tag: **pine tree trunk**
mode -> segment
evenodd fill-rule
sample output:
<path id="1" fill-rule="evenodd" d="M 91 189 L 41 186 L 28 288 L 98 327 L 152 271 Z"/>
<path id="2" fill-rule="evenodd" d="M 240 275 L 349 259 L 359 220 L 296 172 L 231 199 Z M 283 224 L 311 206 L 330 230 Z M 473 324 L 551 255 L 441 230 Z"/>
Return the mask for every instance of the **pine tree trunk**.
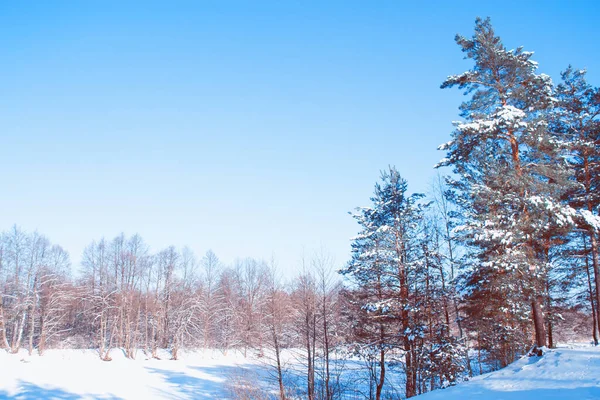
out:
<path id="1" fill-rule="evenodd" d="M 600 264 L 597 234 L 593 228 L 589 228 L 588 233 L 590 238 L 590 242 L 592 261 L 596 291 L 595 290 L 596 298 L 596 326 L 599 332 L 600 330 L 600 290 L 598 290 L 600 286 Z M 589 157 L 588 154 L 584 154 L 583 160 L 584 166 L 584 183 L 586 191 L 586 199 L 587 197 L 586 205 L 589 212 L 593 214 L 593 207 L 590 198 L 590 194 L 593 193 L 592 189 L 592 173 L 590 169 Z"/>
<path id="2" fill-rule="evenodd" d="M 554 348 L 553 329 L 553 324 L 552 313 L 549 312 L 549 314 L 546 319 L 547 323 L 547 334 L 548 344 L 549 348 Z M 551 308 L 551 301 L 549 293 L 547 295 L 547 307 L 549 311 Z"/>
<path id="3" fill-rule="evenodd" d="M 532 312 L 533 320 L 535 331 L 535 339 L 537 347 L 546 347 L 546 334 L 545 329 L 544 318 L 541 306 L 541 300 L 537 295 L 532 301 L 531 305 L 532 307 Z"/>
<path id="4" fill-rule="evenodd" d="M 589 235 L 590 237 L 590 245 L 591 249 L 592 263 L 594 274 L 594 278 L 596 290 L 595 292 L 596 298 L 596 318 L 597 326 L 600 331 L 600 290 L 598 290 L 600 283 L 600 264 L 598 252 L 598 243 L 597 238 L 595 232 L 591 231 Z"/>
<path id="5" fill-rule="evenodd" d="M 551 320 L 548 320 L 548 344 L 549 348 L 554 348 L 553 331 L 553 325 Z"/>
<path id="6" fill-rule="evenodd" d="M 477 345 L 478 351 L 477 350 L 478 356 L 479 374 L 480 376 L 483 372 L 482 367 L 481 348 L 480 332 L 478 328 L 477 330 L 477 339 L 478 347 Z"/>
<path id="7" fill-rule="evenodd" d="M 381 398 L 382 391 L 385 380 L 385 375 L 386 371 L 385 366 L 385 352 L 383 348 L 381 348 L 380 351 L 380 358 L 379 362 L 380 366 L 380 372 L 379 381 L 377 382 L 376 391 L 376 400 L 380 400 Z"/>
<path id="8" fill-rule="evenodd" d="M 589 298 L 591 307 L 593 324 L 592 329 L 592 334 L 594 345 L 597 346 L 598 344 L 598 320 L 596 312 L 596 306 L 594 298 L 594 290 L 592 286 L 591 277 L 589 267 L 589 261 L 587 247 L 587 243 L 584 236 L 584 242 L 585 264 L 585 268 L 587 277 Z"/>
<path id="9" fill-rule="evenodd" d="M 412 350 L 408 350 L 405 354 L 406 380 L 406 389 L 405 391 L 406 395 L 406 399 L 417 395 L 416 377 L 415 370 L 413 365 L 415 360 L 413 360 Z M 410 349 L 410 342 L 408 338 L 405 338 L 405 348 Z"/>
<path id="10" fill-rule="evenodd" d="M 546 275 L 545 284 L 546 309 L 547 311 L 546 321 L 547 323 L 547 335 L 548 344 L 549 348 L 554 348 L 553 331 L 553 319 L 552 304 L 552 300 L 550 290 L 550 281 Z M 547 263 L 551 262 L 548 256 L 548 250 L 546 250 Z"/>

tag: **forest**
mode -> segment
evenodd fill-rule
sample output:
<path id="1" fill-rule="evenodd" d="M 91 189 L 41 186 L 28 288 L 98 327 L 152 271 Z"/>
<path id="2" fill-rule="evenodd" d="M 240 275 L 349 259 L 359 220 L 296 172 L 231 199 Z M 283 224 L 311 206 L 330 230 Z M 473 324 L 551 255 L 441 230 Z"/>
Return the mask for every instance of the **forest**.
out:
<path id="1" fill-rule="evenodd" d="M 211 250 L 199 256 L 187 248 L 151 249 L 139 234 L 92 240 L 78 260 L 41 233 L 24 231 L 17 224 L 0 235 L 0 346 L 13 354 L 24 348 L 42 355 L 49 348 L 97 349 L 100 359 L 108 361 L 117 348 L 133 359 L 141 353 L 155 358 L 159 349 L 167 349 L 174 360 L 182 349 L 218 349 L 224 353 L 235 351 L 263 358 L 271 367 L 281 400 L 289 397 L 281 353 L 294 348 L 302 355 L 302 392 L 308 400 L 336 399 L 340 396 L 339 358 L 353 357 L 362 361 L 371 378 L 368 398 L 383 399 L 390 371 L 401 371 L 403 396 L 410 397 L 452 385 L 476 375 L 504 367 L 527 353 L 537 357 L 560 342 L 576 340 L 598 343 L 600 331 L 600 90 L 586 81 L 586 71 L 567 65 L 555 84 L 550 76 L 539 73 L 531 51 L 506 48 L 488 19 L 477 19 L 472 37 L 457 35 L 455 41 L 472 68 L 441 83 L 441 89 L 459 89 L 464 95 L 458 117 L 440 150 L 445 156 L 436 167 L 440 171 L 428 194 L 412 193 L 401 172 L 391 165 L 382 171 L 367 206 L 351 211 L 359 233 L 349 241 L 349 260 L 337 266 L 323 249 L 298 260 L 303 269 L 292 279 L 282 279 L 278 261 L 244 258 L 225 266 Z"/>

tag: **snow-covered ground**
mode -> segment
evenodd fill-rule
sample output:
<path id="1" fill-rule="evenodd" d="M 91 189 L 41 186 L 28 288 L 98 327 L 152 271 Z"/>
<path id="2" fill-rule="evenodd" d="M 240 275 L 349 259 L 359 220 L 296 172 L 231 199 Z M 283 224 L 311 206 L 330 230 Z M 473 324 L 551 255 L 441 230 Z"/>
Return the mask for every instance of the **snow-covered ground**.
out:
<path id="1" fill-rule="evenodd" d="M 0 351 L 0 398 L 33 399 L 167 399 L 222 399 L 229 398 L 232 384 L 243 379 L 256 379 L 253 374 L 262 369 L 259 362 L 236 353 L 225 356 L 219 352 L 195 353 L 185 354 L 177 361 L 169 360 L 169 356 L 165 351 L 163 360 L 149 359 L 139 352 L 135 360 L 126 359 L 118 349 L 111 352 L 113 360 L 109 362 L 100 360 L 96 352 L 89 350 L 49 350 L 42 356 L 28 356 L 24 353 L 13 355 Z"/>
<path id="2" fill-rule="evenodd" d="M 161 360 L 149 359 L 140 351 L 135 360 L 126 359 L 120 350 L 113 350 L 111 362 L 101 361 L 96 352 L 89 350 L 48 350 L 44 356 L 28 356 L 25 352 L 15 355 L 0 351 L 0 398 L 35 399 L 229 399 L 236 387 L 248 388 L 275 389 L 271 370 L 262 359 L 237 353 L 225 355 L 218 351 L 183 353 L 178 361 L 171 361 L 167 352 L 160 354 Z M 505 369 L 480 376 L 453 387 L 429 393 L 417 398 L 424 400 L 495 399 L 511 400 L 572 399 L 600 399 L 600 348 L 571 345 L 548 351 L 543 357 L 524 357 Z M 345 360 L 344 391 L 348 399 L 363 399 L 366 385 L 359 361 Z M 294 358 L 290 352 L 286 362 L 288 385 L 293 386 L 293 379 L 303 379 L 295 373 Z M 387 394 L 396 399 L 401 395 L 397 390 Z"/>
<path id="3" fill-rule="evenodd" d="M 547 351 L 543 357 L 524 357 L 504 369 L 476 377 L 468 381 L 446 389 L 434 391 L 416 398 L 420 400 L 434 400 L 439 399 L 450 400 L 475 399 L 498 400 L 539 400 L 548 399 L 575 400 L 600 399 L 600 348 L 585 346 L 568 345 Z"/>
<path id="4" fill-rule="evenodd" d="M 263 398 L 267 395 L 276 400 L 277 389 L 276 376 L 272 361 L 266 356 L 259 357 L 249 352 L 246 358 L 241 352 L 231 352 L 226 355 L 217 350 L 192 352 L 181 351 L 177 361 L 170 360 L 170 354 L 166 351 L 159 352 L 159 359 L 151 359 L 139 350 L 135 359 L 127 359 L 119 348 L 111 351 L 111 361 L 102 361 L 94 350 L 49 350 L 42 356 L 35 354 L 31 357 L 24 350 L 17 354 L 9 354 L 0 349 L 0 398 L 33 399 L 226 399 L 236 398 L 235 394 L 246 394 L 251 391 Z M 369 376 L 362 360 L 332 360 L 331 371 L 337 387 L 345 400 L 364 399 L 368 389 Z M 290 350 L 282 353 L 285 385 L 290 398 L 302 399 L 306 380 L 302 359 L 302 352 Z M 398 398 L 400 372 L 389 371 L 386 395 Z"/>

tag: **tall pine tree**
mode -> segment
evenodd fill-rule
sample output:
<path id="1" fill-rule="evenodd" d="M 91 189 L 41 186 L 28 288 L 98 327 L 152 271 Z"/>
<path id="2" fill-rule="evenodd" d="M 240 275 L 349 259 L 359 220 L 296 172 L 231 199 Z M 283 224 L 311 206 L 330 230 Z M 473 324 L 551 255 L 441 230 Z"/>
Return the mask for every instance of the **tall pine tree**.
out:
<path id="1" fill-rule="evenodd" d="M 461 74 L 448 77 L 441 87 L 462 89 L 471 97 L 460 106 L 462 121 L 456 122 L 452 140 L 439 148 L 448 154 L 437 166 L 454 166 L 454 171 L 460 178 L 454 188 L 460 191 L 466 222 L 462 229 L 464 239 L 475 249 L 477 258 L 472 274 L 486 276 L 484 280 L 466 280 L 472 283 L 471 293 L 484 289 L 482 282 L 501 281 L 507 292 L 511 292 L 503 312 L 514 315 L 507 320 L 517 318 L 524 305 L 529 306 L 535 332 L 535 344 L 540 347 L 547 345 L 543 309 L 548 265 L 547 250 L 558 243 L 556 237 L 564 234 L 573 223 L 574 210 L 561 204 L 560 200 L 569 177 L 569 172 L 548 129 L 547 114 L 553 104 L 551 79 L 545 74 L 536 74 L 537 63 L 531 60 L 532 53 L 522 49 L 508 50 L 494 32 L 490 20 L 477 18 L 475 26 L 475 33 L 472 39 L 457 35 L 456 41 L 467 58 L 474 61 L 473 68 Z"/>
<path id="2" fill-rule="evenodd" d="M 358 340 L 373 347 L 378 354 L 379 373 L 375 398 L 380 399 L 385 379 L 387 353 L 392 349 L 403 356 L 398 359 L 403 364 L 406 375 L 406 397 L 411 397 L 434 387 L 453 383 L 463 368 L 456 359 L 462 357 L 459 343 L 451 337 L 449 330 L 448 304 L 445 291 L 442 285 L 443 267 L 431 224 L 426 224 L 423 217 L 424 207 L 418 202 L 423 196 L 418 194 L 408 195 L 406 182 L 393 167 L 382 173 L 381 182 L 376 184 L 371 207 L 361 208 L 355 217 L 362 229 L 352 244 L 352 258 L 342 273 L 351 279 L 354 289 L 351 293 L 351 301 L 357 306 L 356 329 Z M 441 364 L 452 367 L 443 371 L 438 368 Z"/>
<path id="3" fill-rule="evenodd" d="M 592 87 L 585 79 L 586 71 L 573 69 L 570 65 L 561 75 L 563 81 L 557 86 L 556 93 L 557 103 L 552 116 L 552 127 L 558 141 L 563 145 L 567 154 L 566 158 L 574 170 L 574 177 L 576 184 L 572 185 L 567 197 L 570 205 L 578 210 L 580 217 L 577 221 L 578 229 L 588 237 L 577 242 L 581 244 L 589 243 L 589 253 L 586 245 L 581 250 L 585 257 L 591 259 L 594 280 L 596 289 L 600 284 L 600 252 L 598 240 L 598 232 L 600 228 L 600 220 L 598 216 L 600 212 L 600 89 Z M 600 291 L 595 290 L 596 306 L 592 307 L 596 313 L 595 319 L 596 325 L 600 320 Z"/>

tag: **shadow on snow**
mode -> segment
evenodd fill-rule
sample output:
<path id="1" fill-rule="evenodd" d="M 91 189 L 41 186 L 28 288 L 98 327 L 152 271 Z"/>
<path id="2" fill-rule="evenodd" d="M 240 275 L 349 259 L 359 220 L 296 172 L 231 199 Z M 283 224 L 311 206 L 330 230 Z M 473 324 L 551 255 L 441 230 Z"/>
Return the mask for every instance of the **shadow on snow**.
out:
<path id="1" fill-rule="evenodd" d="M 204 378 L 191 375 L 183 371 L 176 371 L 150 367 L 145 368 L 151 373 L 160 375 L 168 383 L 174 386 L 173 392 L 166 392 L 159 390 L 163 395 L 179 397 L 178 396 L 186 397 L 192 399 L 201 398 L 212 399 L 222 399 L 228 394 L 226 386 L 237 376 L 243 375 L 246 369 L 242 367 L 223 366 L 215 367 L 201 367 L 189 366 L 187 369 L 200 372 L 208 377 Z"/>
<path id="2" fill-rule="evenodd" d="M 82 395 L 73 393 L 57 388 L 51 388 L 39 386 L 28 382 L 23 382 L 19 385 L 20 389 L 16 395 L 9 395 L 7 391 L 0 391 L 0 399 L 32 400 L 44 399 L 67 400 L 72 400 L 81 399 Z M 121 400 L 119 397 L 103 395 L 93 395 L 94 398 L 105 400 Z M 92 396 L 91 394 L 85 394 L 85 396 Z"/>

